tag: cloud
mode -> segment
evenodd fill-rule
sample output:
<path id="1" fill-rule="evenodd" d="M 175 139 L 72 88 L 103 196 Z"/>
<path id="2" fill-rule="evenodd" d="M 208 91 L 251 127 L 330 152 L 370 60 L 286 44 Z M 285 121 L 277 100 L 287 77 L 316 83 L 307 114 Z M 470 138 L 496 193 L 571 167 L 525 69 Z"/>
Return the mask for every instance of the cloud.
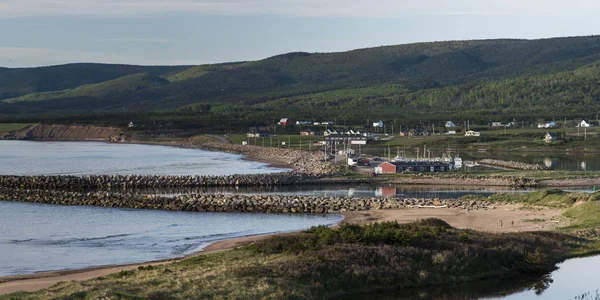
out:
<path id="1" fill-rule="evenodd" d="M 0 47 L 0 66 L 5 67 L 23 67 L 42 66 L 82 62 L 106 63 L 123 64 L 156 65 L 194 65 L 202 62 L 197 61 L 156 59 L 155 57 L 139 55 L 128 55 L 116 53 L 104 52 L 98 52 L 71 50 L 67 50 L 44 48 L 8 47 Z"/>
<path id="2" fill-rule="evenodd" d="M 596 0 L 443 0 L 248 0 L 85 0 L 0 0 L 0 17 L 76 15 L 85 16 L 124 16 L 175 13 L 191 13 L 229 15 L 269 15 L 307 17 L 332 16 L 393 17 L 401 17 L 425 15 L 516 15 L 520 16 L 579 15 L 596 15 L 600 10 L 600 3 Z"/>

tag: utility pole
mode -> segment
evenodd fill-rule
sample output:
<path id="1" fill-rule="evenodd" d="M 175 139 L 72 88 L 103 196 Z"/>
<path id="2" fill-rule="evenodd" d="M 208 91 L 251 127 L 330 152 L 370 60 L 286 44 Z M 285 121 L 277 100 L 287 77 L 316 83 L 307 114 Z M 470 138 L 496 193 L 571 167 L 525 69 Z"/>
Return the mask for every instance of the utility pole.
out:
<path id="1" fill-rule="evenodd" d="M 584 141 L 587 137 L 587 128 L 584 128 Z"/>

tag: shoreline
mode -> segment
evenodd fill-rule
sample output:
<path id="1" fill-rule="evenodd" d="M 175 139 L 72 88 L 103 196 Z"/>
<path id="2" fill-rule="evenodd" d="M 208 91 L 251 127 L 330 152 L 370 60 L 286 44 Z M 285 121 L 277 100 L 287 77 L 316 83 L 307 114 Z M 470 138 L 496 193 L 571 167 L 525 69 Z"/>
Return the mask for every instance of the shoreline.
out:
<path id="1" fill-rule="evenodd" d="M 546 231 L 568 224 L 560 216 L 564 210 L 556 209 L 546 209 L 524 210 L 522 205 L 505 205 L 495 207 L 495 209 L 467 211 L 463 209 L 449 208 L 410 208 L 343 212 L 344 219 L 331 227 L 336 226 L 342 222 L 357 224 L 365 224 L 386 221 L 396 221 L 403 223 L 434 217 L 445 221 L 458 229 L 465 228 L 495 233 L 534 231 Z M 189 258 L 224 251 L 232 250 L 236 248 L 249 245 L 257 241 L 277 235 L 289 235 L 296 234 L 301 231 L 278 233 L 249 236 L 217 241 L 196 252 L 181 257 L 129 264 L 92 267 L 80 269 L 51 271 L 24 275 L 17 275 L 0 277 L 0 295 L 21 291 L 33 292 L 50 287 L 62 281 L 80 281 L 99 277 L 127 270 L 135 270 L 142 266 L 157 265 L 177 262 Z M 526 221 L 537 218 L 546 218 L 544 223 L 535 223 Z M 506 226 L 499 225 L 500 221 L 504 222 Z M 509 223 L 516 220 L 515 226 Z"/>

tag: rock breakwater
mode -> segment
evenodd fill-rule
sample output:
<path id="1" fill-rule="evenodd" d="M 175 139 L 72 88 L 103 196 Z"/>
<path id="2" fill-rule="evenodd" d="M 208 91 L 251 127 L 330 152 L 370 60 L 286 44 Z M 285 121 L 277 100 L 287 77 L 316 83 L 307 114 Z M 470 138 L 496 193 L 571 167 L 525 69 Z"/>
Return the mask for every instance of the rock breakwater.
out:
<path id="1" fill-rule="evenodd" d="M 471 186 L 506 186 L 516 188 L 530 188 L 539 187 L 539 182 L 534 179 L 531 179 L 518 176 L 491 176 L 487 175 L 455 174 L 450 175 L 442 174 L 422 174 L 409 177 L 399 178 L 392 180 L 392 182 L 402 184 L 438 185 L 448 185 Z"/>
<path id="2" fill-rule="evenodd" d="M 514 161 L 508 161 L 493 159 L 481 159 L 478 163 L 482 165 L 495 166 L 505 168 L 523 170 L 552 170 L 544 165 L 538 164 L 532 164 Z"/>
<path id="3" fill-rule="evenodd" d="M 267 213 L 336 213 L 348 211 L 359 211 L 385 209 L 419 207 L 459 208 L 472 210 L 493 208 L 492 204 L 484 201 L 464 200 L 409 198 L 357 198 L 347 197 L 335 198 L 331 197 L 297 196 L 245 195 L 190 194 L 171 197 L 147 195 L 140 195 L 132 193 L 115 193 L 100 191 L 83 193 L 70 191 L 52 190 L 0 188 L 0 201 L 26 202 L 47 204 L 79 206 L 83 205 L 92 206 L 127 208 L 199 212 L 244 212 Z"/>
<path id="4" fill-rule="evenodd" d="M 53 176 L 20 176 L 0 175 L 0 187 L 27 189 L 93 189 L 120 188 L 128 189 L 133 188 L 162 188 L 185 187 L 204 187 L 227 186 L 268 186 L 302 184 L 304 182 L 313 184 L 318 182 L 318 177 L 305 174 L 289 172 L 291 173 L 267 174 L 258 174 L 215 176 L 184 175 L 180 176 L 162 175 L 102 175 L 68 176 L 59 175 Z"/>

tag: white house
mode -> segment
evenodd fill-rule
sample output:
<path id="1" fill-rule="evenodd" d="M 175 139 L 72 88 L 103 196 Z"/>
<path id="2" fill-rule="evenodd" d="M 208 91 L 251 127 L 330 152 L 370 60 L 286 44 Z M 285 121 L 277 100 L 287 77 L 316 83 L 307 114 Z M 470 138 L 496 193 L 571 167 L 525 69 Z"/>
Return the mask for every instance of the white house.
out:
<path id="1" fill-rule="evenodd" d="M 579 127 L 590 127 L 590 123 L 589 123 L 584 120 L 583 120 L 576 126 Z"/>
<path id="2" fill-rule="evenodd" d="M 557 135 L 554 133 L 546 132 L 546 134 L 544 138 L 544 141 L 547 143 L 551 143 L 553 141 L 557 140 Z"/>
<path id="3" fill-rule="evenodd" d="M 135 126 L 133 122 L 131 121 L 128 125 L 129 128 L 131 128 Z"/>
<path id="4" fill-rule="evenodd" d="M 450 135 L 455 135 L 458 133 L 454 130 L 450 130 L 452 131 L 449 131 L 445 134 Z"/>
<path id="5" fill-rule="evenodd" d="M 465 135 L 466 136 L 480 136 L 480 132 L 477 132 L 470 130 L 466 132 Z"/>
<path id="6" fill-rule="evenodd" d="M 375 122 L 373 123 L 373 127 L 380 127 L 380 128 L 384 127 L 384 125 L 383 121 L 380 120 L 379 122 Z"/>
<path id="7" fill-rule="evenodd" d="M 448 121 L 445 123 L 445 127 L 447 128 L 451 127 L 455 127 L 455 125 L 452 121 Z"/>
<path id="8" fill-rule="evenodd" d="M 503 122 L 491 122 L 491 126 L 494 127 L 498 127 L 505 126 L 501 123 Z"/>

